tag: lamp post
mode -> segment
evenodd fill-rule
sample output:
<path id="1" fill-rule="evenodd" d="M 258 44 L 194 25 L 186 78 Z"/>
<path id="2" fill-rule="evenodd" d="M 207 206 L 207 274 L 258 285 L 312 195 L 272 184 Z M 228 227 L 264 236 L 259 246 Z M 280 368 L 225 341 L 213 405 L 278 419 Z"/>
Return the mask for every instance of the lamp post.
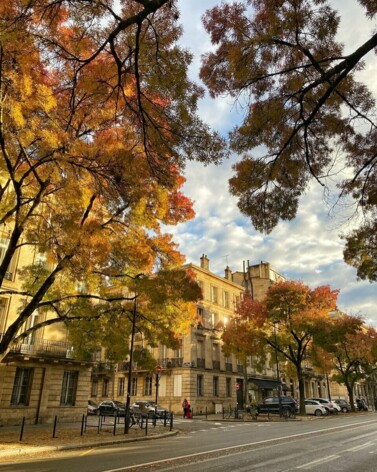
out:
<path id="1" fill-rule="evenodd" d="M 136 307 L 137 307 L 136 303 L 137 297 L 136 292 L 135 294 L 134 303 L 132 315 L 132 325 L 131 338 L 129 359 L 128 380 L 127 389 L 127 393 L 125 409 L 125 415 L 124 434 L 128 434 L 129 430 L 130 412 L 131 386 L 132 384 L 132 366 L 133 362 L 134 340 L 136 324 L 136 314 L 137 312 Z"/>
<path id="2" fill-rule="evenodd" d="M 279 411 L 280 417 L 282 414 L 281 395 L 280 374 L 278 357 L 277 342 L 277 331 L 276 327 L 280 322 L 281 321 L 277 320 L 273 322 L 274 332 L 275 352 L 276 370 L 276 374 L 278 385 L 278 389 L 279 407 Z"/>

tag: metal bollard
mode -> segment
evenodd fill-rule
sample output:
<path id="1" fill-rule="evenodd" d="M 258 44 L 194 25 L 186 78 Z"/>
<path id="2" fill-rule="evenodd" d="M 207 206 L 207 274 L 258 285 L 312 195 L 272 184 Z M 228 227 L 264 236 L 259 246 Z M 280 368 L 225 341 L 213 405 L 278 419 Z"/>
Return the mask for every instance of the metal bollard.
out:
<path id="1" fill-rule="evenodd" d="M 25 423 L 25 416 L 23 416 L 21 427 L 19 439 L 19 441 L 22 441 L 24 429 Z"/>
<path id="2" fill-rule="evenodd" d="M 113 431 L 113 436 L 117 435 L 116 434 L 116 429 L 117 417 L 117 413 L 115 410 L 114 414 L 114 418 Z"/>
<path id="3" fill-rule="evenodd" d="M 173 412 L 171 412 L 170 417 L 170 431 L 172 431 L 173 427 Z"/>
<path id="4" fill-rule="evenodd" d="M 53 429 L 53 433 L 52 438 L 56 438 L 56 434 L 57 420 L 57 416 L 55 416 L 54 421 Z"/>
<path id="5" fill-rule="evenodd" d="M 148 431 L 148 425 L 149 415 L 147 414 L 146 419 L 145 430 L 145 434 L 147 437 Z"/>
<path id="6" fill-rule="evenodd" d="M 82 415 L 81 431 L 80 435 L 83 436 L 84 428 L 85 425 L 86 427 L 85 422 L 85 414 Z"/>

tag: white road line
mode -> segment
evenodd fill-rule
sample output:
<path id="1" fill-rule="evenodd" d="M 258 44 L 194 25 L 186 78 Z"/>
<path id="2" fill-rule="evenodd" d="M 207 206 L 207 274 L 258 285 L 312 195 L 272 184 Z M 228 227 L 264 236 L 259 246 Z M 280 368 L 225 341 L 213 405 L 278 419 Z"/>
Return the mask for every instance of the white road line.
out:
<path id="1" fill-rule="evenodd" d="M 300 433 L 292 435 L 278 437 L 266 440 L 232 446 L 216 449 L 214 449 L 198 453 L 174 457 L 146 463 L 136 464 L 129 466 L 125 466 L 114 469 L 109 469 L 101 472 L 118 472 L 126 470 L 135 469 L 156 464 L 173 462 L 187 458 L 200 457 L 208 454 L 217 453 L 225 451 L 231 451 L 241 447 L 247 447 L 261 445 L 268 445 L 277 441 L 299 438 L 303 438 L 318 433 L 325 433 L 338 430 L 341 430 L 351 426 L 354 428 L 358 426 L 364 426 L 369 423 L 376 423 L 375 419 L 370 421 L 356 423 L 352 423 L 325 429 L 311 431 L 304 433 Z"/>
<path id="2" fill-rule="evenodd" d="M 368 442 L 361 445 L 355 447 L 344 450 L 344 452 L 351 452 L 358 451 L 371 446 L 371 442 Z"/>
<path id="3" fill-rule="evenodd" d="M 329 462 L 330 462 L 340 457 L 339 455 L 332 455 L 325 457 L 296 467 L 296 469 L 309 469 L 313 467 L 311 466 L 315 466 Z"/>

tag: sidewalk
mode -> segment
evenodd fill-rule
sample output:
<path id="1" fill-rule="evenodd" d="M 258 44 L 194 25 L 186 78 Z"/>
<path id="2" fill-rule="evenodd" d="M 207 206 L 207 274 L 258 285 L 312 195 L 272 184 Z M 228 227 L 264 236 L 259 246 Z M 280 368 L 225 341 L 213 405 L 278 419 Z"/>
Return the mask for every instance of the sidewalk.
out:
<path id="1" fill-rule="evenodd" d="M 87 427 L 86 431 L 81 436 L 81 423 L 60 423 L 56 424 L 55 437 L 53 437 L 53 424 L 33 425 L 27 424 L 24 428 L 21 441 L 20 442 L 21 426 L 4 426 L 0 427 L 0 463 L 9 460 L 16 458 L 26 458 L 30 455 L 45 453 L 61 450 L 96 447 L 102 445 L 123 443 L 144 440 L 154 439 L 158 437 L 168 437 L 177 434 L 177 430 L 170 431 L 169 426 L 157 425 L 154 428 L 152 424 L 148 425 L 147 435 L 144 429 L 134 426 L 130 428 L 128 434 L 124 434 L 124 424 L 116 424 L 116 430 L 114 436 L 114 426 L 109 424 L 103 426 L 100 432 L 92 421 L 92 426 Z"/>

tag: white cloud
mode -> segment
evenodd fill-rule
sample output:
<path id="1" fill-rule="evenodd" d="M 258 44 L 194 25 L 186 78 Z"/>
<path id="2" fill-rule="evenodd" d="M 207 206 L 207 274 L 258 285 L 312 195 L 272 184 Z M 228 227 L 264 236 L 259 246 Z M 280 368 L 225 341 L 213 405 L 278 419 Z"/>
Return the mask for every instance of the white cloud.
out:
<path id="1" fill-rule="evenodd" d="M 343 262 L 343 243 L 338 234 L 347 229 L 340 217 L 335 217 L 326 203 L 320 186 L 313 186 L 310 192 L 302 198 L 301 205 L 295 220 L 281 223 L 270 235 L 264 236 L 254 230 L 249 221 L 239 213 L 236 199 L 229 194 L 228 180 L 232 174 L 231 166 L 234 158 L 221 165 L 205 167 L 197 163 L 188 163 L 186 173 L 187 180 L 184 190 L 186 195 L 193 199 L 196 216 L 194 220 L 169 229 L 188 261 L 198 264 L 202 253 L 207 254 L 210 260 L 210 269 L 222 276 L 228 262 L 232 270 L 242 270 L 243 262 L 249 260 L 251 264 L 266 260 L 288 278 L 302 281 L 312 287 L 328 283 L 332 289 L 340 289 L 339 308 L 351 314 L 364 314 L 368 323 L 377 325 L 377 295 L 376 286 L 367 282 L 356 281 L 356 271 Z M 195 54 L 191 74 L 197 81 L 200 56 L 212 47 L 201 23 L 200 19 L 205 10 L 220 3 L 216 0 L 180 0 L 180 6 L 185 32 L 181 42 Z M 356 0 L 335 0 L 331 3 L 346 13 L 341 24 L 340 33 L 348 52 L 362 44 L 371 32 L 373 25 L 364 15 Z M 212 100 L 207 96 L 200 104 L 200 114 L 205 122 L 225 133 L 240 119 L 239 110 L 235 109 L 229 99 Z M 370 86 L 376 87 L 375 81 L 377 60 L 373 57 L 371 63 L 367 62 L 365 70 L 360 73 L 360 78 L 368 81 Z"/>

